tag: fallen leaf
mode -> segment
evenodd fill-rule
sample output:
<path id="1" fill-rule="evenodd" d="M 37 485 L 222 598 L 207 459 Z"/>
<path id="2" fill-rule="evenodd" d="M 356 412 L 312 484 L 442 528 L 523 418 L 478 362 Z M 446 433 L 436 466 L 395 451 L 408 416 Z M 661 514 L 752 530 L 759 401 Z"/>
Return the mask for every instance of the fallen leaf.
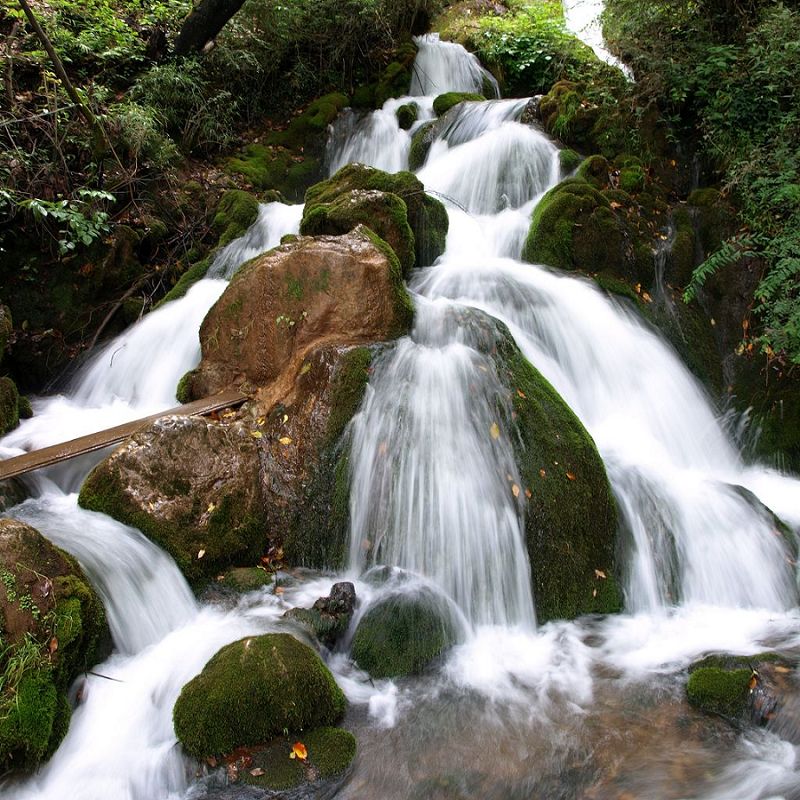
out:
<path id="1" fill-rule="evenodd" d="M 497 440 L 500 436 L 500 430 L 498 425 L 496 422 L 491 425 L 490 429 L 490 433 L 493 439 Z"/>
<path id="2" fill-rule="evenodd" d="M 259 439 L 263 437 L 263 435 L 261 431 L 253 430 L 255 431 L 250 431 L 250 435 L 254 438 Z"/>
<path id="3" fill-rule="evenodd" d="M 55 636 L 50 639 L 48 648 L 51 656 L 57 651 L 59 646 L 58 640 Z"/>
<path id="4" fill-rule="evenodd" d="M 518 497 L 520 493 L 520 489 L 518 485 L 514 484 L 513 484 L 511 488 L 513 496 Z"/>
<path id="5" fill-rule="evenodd" d="M 299 373 L 300 376 L 304 375 L 309 372 L 311 368 L 311 364 L 309 363 L 305 363 L 302 367 Z"/>
<path id="6" fill-rule="evenodd" d="M 601 579 L 606 579 L 607 577 L 606 573 L 601 570 L 596 569 L 594 570 L 596 578 Z"/>
<path id="7" fill-rule="evenodd" d="M 759 682 L 759 677 L 758 673 L 754 670 L 751 675 L 748 687 L 750 691 L 754 690 L 758 686 Z"/>
<path id="8" fill-rule="evenodd" d="M 290 754 L 290 758 L 299 760 L 304 761 L 307 759 L 307 750 L 304 744 L 300 742 L 296 742 L 293 746 Z"/>
<path id="9" fill-rule="evenodd" d="M 546 472 L 543 468 L 539 470 L 539 473 L 541 478 L 545 478 L 546 474 Z"/>
<path id="10" fill-rule="evenodd" d="M 274 591 L 275 595 L 282 595 L 285 591 L 283 587 L 276 587 Z"/>
<path id="11" fill-rule="evenodd" d="M 568 471 L 565 473 L 567 478 L 571 481 L 572 481 L 576 480 L 576 476 L 572 473 Z"/>
<path id="12" fill-rule="evenodd" d="M 261 416 L 257 418 L 256 423 L 258 426 L 262 426 L 265 424 L 266 420 L 265 416 Z"/>
<path id="13" fill-rule="evenodd" d="M 525 399 L 526 399 L 526 396 L 521 390 L 517 389 L 517 394 L 520 398 Z"/>
<path id="14" fill-rule="evenodd" d="M 250 770 L 249 774 L 254 777 L 260 777 L 264 775 L 265 775 L 265 771 L 261 768 L 259 767 L 254 769 Z"/>
<path id="15" fill-rule="evenodd" d="M 597 589 L 594 589 L 592 593 L 593 598 L 596 598 L 597 594 Z"/>
<path id="16" fill-rule="evenodd" d="M 215 503 L 211 502 L 207 507 L 207 511 L 208 513 L 212 513 L 216 508 L 216 507 Z"/>
<path id="17" fill-rule="evenodd" d="M 285 446 L 290 444 L 292 443 L 292 439 L 287 436 L 283 436 L 285 437 L 282 437 L 278 440 L 281 444 Z"/>
<path id="18" fill-rule="evenodd" d="M 287 414 L 284 414 L 282 420 L 282 421 L 285 425 L 286 421 L 287 423 L 289 418 Z"/>
<path id="19" fill-rule="evenodd" d="M 525 489 L 525 494 L 526 498 L 530 499 L 532 497 L 532 493 L 530 489 L 528 488 Z"/>
<path id="20" fill-rule="evenodd" d="M 236 412 L 232 410 L 223 412 L 222 417 L 226 419 L 229 419 L 236 416 Z"/>
<path id="21" fill-rule="evenodd" d="M 644 302 L 648 303 L 652 301 L 652 299 L 648 292 L 643 292 L 642 294 L 642 298 Z"/>
<path id="22" fill-rule="evenodd" d="M 202 549 L 198 551 L 197 558 L 198 560 L 203 558 L 206 552 L 206 550 L 204 549 Z"/>

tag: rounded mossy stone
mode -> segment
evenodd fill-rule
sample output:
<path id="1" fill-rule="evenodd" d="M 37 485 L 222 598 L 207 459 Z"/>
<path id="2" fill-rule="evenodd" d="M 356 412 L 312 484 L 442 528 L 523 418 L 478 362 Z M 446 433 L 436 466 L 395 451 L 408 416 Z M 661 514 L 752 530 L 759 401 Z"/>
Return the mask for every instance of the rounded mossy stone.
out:
<path id="1" fill-rule="evenodd" d="M 0 434 L 5 434 L 18 426 L 20 416 L 19 412 L 20 402 L 20 397 L 16 385 L 12 379 L 8 377 L 0 377 Z"/>
<path id="2" fill-rule="evenodd" d="M 514 432 L 513 446 L 523 485 L 520 495 L 525 505 L 525 538 L 531 565 L 533 591 L 538 622 L 542 623 L 554 619 L 572 619 L 586 613 L 614 613 L 621 609 L 621 594 L 615 578 L 617 515 L 616 505 L 603 462 L 589 433 L 551 384 L 525 359 L 505 327 L 497 323 L 496 356 L 499 377 L 508 388 L 511 399 L 508 424 Z"/>
<path id="3" fill-rule="evenodd" d="M 449 615 L 438 600 L 427 592 L 417 593 L 397 593 L 380 600 L 366 611 L 360 620 L 354 633 L 351 648 L 352 657 L 360 668 L 366 671 L 374 678 L 389 678 L 421 673 L 427 666 L 455 642 L 456 630 Z"/>
<path id="4" fill-rule="evenodd" d="M 431 147 L 438 133 L 439 128 L 435 121 L 431 121 L 423 124 L 416 130 L 412 137 L 408 157 L 410 170 L 415 171 L 419 169 L 424 165 Z"/>
<path id="5" fill-rule="evenodd" d="M 603 188 L 609 185 L 609 175 L 612 169 L 607 159 L 600 155 L 593 155 L 583 160 L 579 166 L 577 176 L 596 188 Z"/>
<path id="6" fill-rule="evenodd" d="M 408 221 L 408 212 L 406 204 L 399 196 L 392 193 L 373 190 L 351 190 L 342 193 L 331 202 L 317 204 L 305 210 L 299 231 L 303 235 L 340 235 L 348 233 L 360 224 L 364 224 L 392 247 L 399 261 L 403 275 L 408 276 L 415 263 L 415 238 Z"/>
<path id="7" fill-rule="evenodd" d="M 414 235 L 415 262 L 418 267 L 430 266 L 444 251 L 449 224 L 447 213 L 442 203 L 426 194 L 423 184 L 410 172 L 403 171 L 392 174 L 361 164 L 350 164 L 341 169 L 328 179 L 312 186 L 306 191 L 304 216 L 312 216 L 315 207 L 332 203 L 343 194 L 354 190 L 383 192 L 396 195 L 406 204 L 408 223 Z"/>
<path id="8" fill-rule="evenodd" d="M 196 283 L 204 278 L 211 263 L 211 258 L 205 258 L 192 265 L 184 272 L 180 276 L 176 283 L 157 305 L 158 307 L 168 302 L 179 299 L 185 296 L 189 289 Z"/>
<path id="9" fill-rule="evenodd" d="M 258 201 L 252 194 L 238 189 L 226 191 L 220 200 L 212 225 L 219 238 L 218 245 L 223 246 L 242 235 L 257 219 L 259 206 Z"/>
<path id="10" fill-rule="evenodd" d="M 237 592 L 247 592 L 256 591 L 272 585 L 275 581 L 274 575 L 259 567 L 234 567 L 224 573 L 218 583 Z"/>
<path id="11" fill-rule="evenodd" d="M 625 246 L 625 231 L 606 198 L 597 188 L 579 178 L 568 178 L 549 191 L 542 199 L 534 211 L 523 251 L 523 259 L 531 263 L 541 263 L 564 270 L 600 271 L 607 269 L 619 272 Z"/>
<path id="12" fill-rule="evenodd" d="M 355 736 L 348 731 L 341 728 L 331 727 L 322 727 L 311 731 L 302 738 L 307 750 L 309 760 L 318 772 L 321 778 L 333 777 L 342 773 L 347 769 L 356 755 L 357 745 Z"/>
<path id="13" fill-rule="evenodd" d="M 746 713 L 752 669 L 746 668 L 728 670 L 721 667 L 709 666 L 711 667 L 700 667 L 691 672 L 686 686 L 687 696 L 690 704 L 701 711 L 718 714 L 728 717 L 736 717 Z"/>
<path id="14" fill-rule="evenodd" d="M 583 160 L 581 156 L 574 150 L 569 148 L 564 148 L 559 151 L 559 162 L 562 172 L 567 173 L 571 173 L 579 167 Z"/>
<path id="15" fill-rule="evenodd" d="M 467 102 L 484 101 L 487 99 L 483 95 L 466 92 L 448 92 L 439 95 L 434 99 L 433 106 L 433 110 L 437 117 L 440 117 L 452 108 L 462 102 Z"/>
<path id="16" fill-rule="evenodd" d="M 403 130 L 409 130 L 417 120 L 419 112 L 419 108 L 417 104 L 412 102 L 403 105 L 398 108 L 395 113 L 400 127 Z"/>
<path id="17" fill-rule="evenodd" d="M 384 70 L 375 86 L 374 95 L 374 106 L 379 109 L 388 99 L 400 97 L 406 94 L 411 81 L 410 62 L 406 57 L 402 60 L 392 61 Z"/>
<path id="18" fill-rule="evenodd" d="M 13 325 L 12 316 L 9 308 L 0 303 L 0 362 L 6 349 L 13 330 Z"/>
<path id="19" fill-rule="evenodd" d="M 626 193 L 631 194 L 640 192 L 644 189 L 646 182 L 646 174 L 643 168 L 639 165 L 631 165 L 620 168 L 619 175 L 619 188 Z"/>
<path id="20" fill-rule="evenodd" d="M 327 667 L 313 650 L 286 633 L 243 638 L 224 647 L 207 663 L 200 674 L 184 686 L 172 712 L 176 736 L 189 754 L 201 758 L 229 753 L 238 747 L 268 742 L 286 730 L 297 731 L 335 724 L 345 713 L 346 699 Z"/>

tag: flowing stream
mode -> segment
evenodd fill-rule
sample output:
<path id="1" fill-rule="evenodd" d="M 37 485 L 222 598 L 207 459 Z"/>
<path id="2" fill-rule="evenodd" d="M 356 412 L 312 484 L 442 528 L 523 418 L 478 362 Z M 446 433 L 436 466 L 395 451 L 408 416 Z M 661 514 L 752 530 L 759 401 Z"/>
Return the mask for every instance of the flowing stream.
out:
<path id="1" fill-rule="evenodd" d="M 445 255 L 414 273 L 410 286 L 416 309 L 414 328 L 376 363 L 364 402 L 352 425 L 351 555 L 349 569 L 364 607 L 382 591 L 360 577 L 373 564 L 399 567 L 450 603 L 461 620 L 462 639 L 439 670 L 416 679 L 371 682 L 341 652 L 330 656 L 330 667 L 352 703 L 345 723 L 359 738 L 359 756 L 338 797 L 356 800 L 424 798 L 675 798 L 754 800 L 798 797 L 797 735 L 769 729 L 741 733 L 687 710 L 682 695 L 686 665 L 707 652 L 799 651 L 796 570 L 786 561 L 772 511 L 796 532 L 800 529 L 800 483 L 792 477 L 743 462 L 708 396 L 661 337 L 623 304 L 606 298 L 590 281 L 518 261 L 534 204 L 561 178 L 557 147 L 543 133 L 518 121 L 526 100 L 493 100 L 461 106 L 431 148 L 418 177 L 448 208 L 450 227 Z M 208 796 L 174 739 L 170 714 L 178 692 L 220 646 L 252 632 L 280 629 L 282 611 L 327 593 L 336 575 L 292 584 L 281 597 L 267 590 L 243 596 L 235 607 L 198 604 L 171 560 L 137 531 L 77 507 L 75 491 L 98 455 L 28 477 L 32 497 L 7 514 L 28 522 L 80 560 L 107 607 L 115 648 L 112 656 L 85 678 L 67 736 L 53 759 L 34 776 L 2 787 L 3 797 L 93 800 L 157 800 Z M 526 356 L 553 384 L 589 430 L 603 458 L 620 508 L 626 612 L 617 616 L 537 626 L 522 531 L 525 513 L 507 489 L 518 470 L 506 435 L 493 444 L 489 433 L 503 389 L 481 344 L 483 313 L 504 322 Z M 239 264 L 298 230 L 301 206 L 263 205 L 253 228 L 219 253 L 207 276 L 180 299 L 148 315 L 94 356 L 63 395 L 34 400 L 35 416 L 1 441 L 4 457 L 174 406 L 177 379 L 199 361 L 198 327 Z M 420 105 L 419 124 L 431 118 L 433 97 L 449 89 L 496 93 L 496 85 L 463 48 L 425 36 L 420 47 L 409 97 L 390 101 L 373 115 L 344 114 L 330 132 L 329 169 L 357 160 L 392 171 L 406 166 L 410 135 L 399 128 L 394 111 L 406 101 Z"/>

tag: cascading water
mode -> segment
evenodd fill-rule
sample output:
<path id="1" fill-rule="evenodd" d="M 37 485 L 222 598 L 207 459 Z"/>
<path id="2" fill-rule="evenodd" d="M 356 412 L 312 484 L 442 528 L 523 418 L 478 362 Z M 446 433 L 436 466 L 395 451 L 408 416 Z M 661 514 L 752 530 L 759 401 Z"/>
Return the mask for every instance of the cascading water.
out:
<path id="1" fill-rule="evenodd" d="M 385 562 L 421 575 L 417 584 L 456 605 L 469 628 L 440 673 L 402 683 L 368 682 L 341 653 L 330 664 L 356 710 L 346 721 L 358 734 L 360 753 L 352 779 L 336 796 L 356 800 L 434 797 L 439 788 L 480 800 L 522 797 L 681 797 L 749 800 L 789 795 L 798 778 L 793 746 L 776 732 L 729 738 L 695 734 L 675 708 L 681 669 L 699 655 L 716 649 L 756 654 L 766 647 L 800 648 L 794 576 L 765 503 L 791 525 L 800 526 L 798 481 L 757 466 L 744 467 L 701 389 L 658 335 L 586 282 L 517 261 L 537 197 L 560 178 L 556 148 L 541 133 L 517 122 L 525 100 L 461 106 L 432 146 L 420 178 L 447 203 L 451 224 L 445 256 L 414 276 L 415 328 L 376 364 L 362 409 L 351 424 L 351 570 Z M 66 738 L 52 760 L 29 781 L 2 787 L 8 797 L 153 800 L 186 797 L 194 767 L 181 754 L 172 731 L 171 709 L 179 690 L 220 646 L 243 635 L 276 627 L 286 604 L 308 604 L 329 589 L 332 577 L 287 589 L 285 595 L 248 595 L 232 611 L 198 607 L 172 562 L 137 532 L 75 506 L 77 475 L 35 479 L 37 497 L 11 510 L 78 556 L 108 607 L 117 653 L 95 671 L 116 681 L 89 675 Z M 547 376 L 591 432 L 604 458 L 625 524 L 626 597 L 630 614 L 535 628 L 528 564 L 521 538 L 522 512 L 507 488 L 518 472 L 505 437 L 492 434 L 503 393 L 481 336 L 480 315 L 473 308 L 504 321 L 526 356 Z M 2 442 L 8 453 L 58 440 L 173 405 L 176 380 L 197 361 L 197 326 L 226 284 L 208 279 L 116 340 L 83 370 L 68 396 L 35 401 L 36 416 Z M 425 36 L 420 45 L 411 93 L 427 116 L 435 95 L 448 90 L 491 92 L 486 75 L 462 48 Z M 408 133 L 399 130 L 393 107 L 334 131 L 328 156 L 331 168 L 358 157 L 377 165 L 404 163 Z M 217 257 L 219 276 L 297 227 L 300 209 L 263 206 L 256 226 Z M 622 783 L 584 792 L 605 764 Z M 365 605 L 384 589 L 357 581 L 357 592 Z M 164 337 L 181 342 L 177 352 L 160 348 Z"/>

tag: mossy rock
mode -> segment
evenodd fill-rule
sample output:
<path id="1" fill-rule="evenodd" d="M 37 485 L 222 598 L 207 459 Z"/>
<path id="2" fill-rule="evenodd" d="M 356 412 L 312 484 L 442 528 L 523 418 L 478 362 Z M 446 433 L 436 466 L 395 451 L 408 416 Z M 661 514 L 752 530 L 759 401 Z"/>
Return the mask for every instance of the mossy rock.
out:
<path id="1" fill-rule="evenodd" d="M 330 411 L 320 453 L 319 463 L 307 485 L 304 501 L 297 504 L 286 527 L 284 538 L 284 552 L 289 563 L 315 568 L 340 569 L 345 567 L 349 525 L 349 454 L 350 442 L 344 435 L 348 424 L 360 406 L 369 380 L 370 369 L 376 350 L 369 347 L 356 347 L 348 350 L 341 358 L 334 372 L 331 384 Z"/>
<path id="2" fill-rule="evenodd" d="M 583 103 L 584 89 L 583 85 L 564 80 L 557 82 L 541 100 L 539 104 L 539 114 L 546 131 L 567 143 L 585 149 L 591 149 L 594 144 L 594 129 L 599 117 L 599 110 L 594 104 Z"/>
<path id="3" fill-rule="evenodd" d="M 576 151 L 569 148 L 564 148 L 559 151 L 559 161 L 561 169 L 563 173 L 570 173 L 577 169 L 583 161 L 583 159 Z"/>
<path id="4" fill-rule="evenodd" d="M 215 231 L 219 236 L 217 246 L 221 247 L 244 234 L 258 217 L 259 204 L 257 199 L 250 193 L 240 190 L 229 190 L 221 198 L 212 224 Z"/>
<path id="5" fill-rule="evenodd" d="M 342 168 L 330 178 L 313 186 L 306 192 L 304 217 L 314 214 L 315 207 L 334 203 L 342 194 L 355 190 L 377 191 L 397 195 L 406 204 L 408 223 L 414 235 L 415 262 L 417 266 L 429 266 L 444 252 L 449 222 L 445 208 L 439 201 L 427 195 L 422 184 L 412 173 L 403 171 L 393 174 L 360 164 L 351 164 Z"/>
<path id="6" fill-rule="evenodd" d="M 409 152 L 409 169 L 415 171 L 419 169 L 424 165 L 429 151 L 438 134 L 440 127 L 435 120 L 423 124 L 419 127 L 412 137 Z"/>
<path id="7" fill-rule="evenodd" d="M 242 783 L 275 791 L 284 791 L 308 783 L 314 783 L 338 777 L 346 771 L 356 754 L 356 739 L 349 731 L 334 727 L 321 727 L 292 737 L 275 739 L 267 747 L 251 750 L 252 765 L 239 774 Z M 306 747 L 307 757 L 305 762 L 290 757 L 295 739 Z M 261 769 L 263 774 L 252 775 L 253 771 Z"/>
<path id="8" fill-rule="evenodd" d="M 33 768 L 52 754 L 65 734 L 71 714 L 66 692 L 74 678 L 100 660 L 102 643 L 109 638 L 102 604 L 74 558 L 54 546 L 33 528 L 11 519 L 0 519 L 0 681 L 0 771 Z"/>
<path id="9" fill-rule="evenodd" d="M 433 110 L 437 117 L 440 117 L 452 108 L 462 102 L 472 102 L 485 101 L 486 99 L 483 95 L 466 92 L 447 92 L 436 97 L 433 103 Z"/>
<path id="10" fill-rule="evenodd" d="M 712 666 L 696 668 L 690 675 L 686 688 L 689 703 L 696 708 L 707 713 L 719 714 L 726 717 L 740 717 L 746 713 L 750 681 L 753 673 L 750 668 L 730 669 Z"/>
<path id="11" fill-rule="evenodd" d="M 579 166 L 577 176 L 596 188 L 601 189 L 606 188 L 609 184 L 609 176 L 612 168 L 607 159 L 600 155 L 593 155 L 583 160 Z"/>
<path id="12" fill-rule="evenodd" d="M 399 592 L 390 594 L 370 607 L 360 620 L 353 636 L 351 653 L 358 666 L 366 671 L 374 678 L 390 678 L 421 673 L 433 661 L 442 655 L 456 640 L 456 628 L 442 600 L 426 589 L 413 592 Z"/>
<path id="13" fill-rule="evenodd" d="M 399 261 L 402 273 L 406 278 L 415 265 L 415 238 L 408 221 L 408 211 L 405 202 L 396 194 L 373 190 L 352 190 L 343 193 L 328 203 L 319 203 L 305 209 L 300 229 L 301 235 L 341 235 L 349 232 L 360 224 L 364 224 L 391 246 Z"/>
<path id="14" fill-rule="evenodd" d="M 4 434 L 17 427 L 19 423 L 20 413 L 20 396 L 15 383 L 10 377 L 0 377 L 0 434 Z"/>
<path id="15" fill-rule="evenodd" d="M 398 58 L 387 65 L 374 87 L 373 102 L 375 108 L 381 108 L 388 99 L 401 97 L 407 94 L 411 81 L 411 70 L 415 54 L 407 50 L 397 54 Z"/>
<path id="16" fill-rule="evenodd" d="M 396 110 L 396 114 L 400 128 L 403 130 L 409 130 L 417 120 L 419 112 L 419 106 L 415 103 L 408 103 L 401 106 Z"/>
<path id="17" fill-rule="evenodd" d="M 13 324 L 10 310 L 7 306 L 0 304 L 0 362 L 7 348 L 9 340 L 13 330 Z"/>
<path id="18" fill-rule="evenodd" d="M 235 567 L 228 570 L 221 576 L 222 580 L 218 580 L 218 584 L 238 592 L 247 592 L 256 591 L 272 585 L 275 580 L 274 575 L 258 567 Z"/>
<path id="19" fill-rule="evenodd" d="M 617 518 L 616 506 L 603 462 L 589 433 L 553 387 L 523 356 L 506 329 L 497 323 L 496 358 L 498 375 L 508 387 L 511 407 L 507 424 L 514 433 L 513 444 L 525 499 L 525 538 L 531 565 L 533 589 L 538 621 L 542 623 L 554 619 L 572 619 L 586 613 L 612 613 L 621 610 L 621 594 L 615 578 Z"/>
<path id="20" fill-rule="evenodd" d="M 345 713 L 346 699 L 327 667 L 313 650 L 287 634 L 267 634 L 242 639 L 224 647 L 207 663 L 200 674 L 184 686 L 174 707 L 173 718 L 176 736 L 188 753 L 198 758 L 228 754 L 238 747 L 267 743 L 285 730 L 297 732 L 335 724 Z"/>
<path id="21" fill-rule="evenodd" d="M 619 188 L 626 193 L 631 194 L 640 192 L 645 188 L 646 178 L 646 174 L 641 165 L 632 165 L 623 167 L 619 170 Z"/>

